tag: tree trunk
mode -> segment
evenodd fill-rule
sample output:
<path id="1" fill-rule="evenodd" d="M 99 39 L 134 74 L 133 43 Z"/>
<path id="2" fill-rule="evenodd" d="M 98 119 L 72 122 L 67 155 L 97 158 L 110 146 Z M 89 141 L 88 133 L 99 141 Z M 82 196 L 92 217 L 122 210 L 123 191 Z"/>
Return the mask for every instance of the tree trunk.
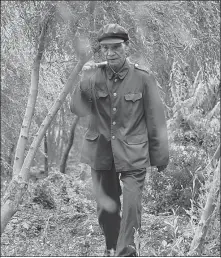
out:
<path id="1" fill-rule="evenodd" d="M 31 76 L 31 82 L 30 91 L 27 104 L 25 113 L 19 137 L 17 144 L 13 168 L 13 175 L 15 175 L 19 174 L 23 164 L 25 154 L 25 150 L 28 138 L 29 130 L 31 123 L 32 118 L 34 111 L 35 106 L 38 93 L 39 73 L 40 68 L 40 64 L 42 57 L 44 49 L 44 45 L 47 31 L 47 25 L 49 21 L 49 16 L 47 16 L 43 22 L 44 25 L 41 31 L 40 37 L 39 40 L 39 45 L 36 57 L 35 57 L 32 69 Z"/>
<path id="2" fill-rule="evenodd" d="M 214 172 L 213 181 L 211 185 L 210 190 L 208 194 L 206 202 L 203 213 L 202 212 L 201 218 L 195 233 L 194 238 L 193 238 L 188 256 L 201 256 L 203 249 L 204 243 L 211 219 L 216 206 L 216 202 L 218 201 L 218 196 L 220 195 L 219 190 L 220 192 L 220 145 L 213 157 L 214 160 L 214 158 L 218 160 L 218 165 L 216 168 Z M 219 155 L 216 154 L 219 153 Z"/>
<path id="3" fill-rule="evenodd" d="M 61 111 L 63 108 L 63 104 L 60 109 L 59 116 L 58 126 L 58 130 L 57 145 L 57 159 L 60 160 L 60 150 L 61 152 L 60 148 L 62 137 L 61 138 L 62 133 L 62 129 L 61 118 Z"/>
<path id="4" fill-rule="evenodd" d="M 51 156 L 52 164 L 57 163 L 56 156 L 56 139 L 55 141 L 56 137 L 55 138 L 56 134 L 56 118 L 57 118 L 56 116 L 51 124 Z"/>
<path id="5" fill-rule="evenodd" d="M 7 224 L 10 220 L 13 215 L 15 214 L 18 209 L 19 205 L 22 200 L 22 198 L 27 189 L 28 185 L 27 182 L 25 182 L 23 181 L 21 176 L 17 175 L 15 175 L 10 182 L 5 194 L 3 198 L 3 204 L 1 210 L 1 234 L 3 233 L 5 228 Z"/>
<path id="6" fill-rule="evenodd" d="M 92 54 L 91 52 L 86 54 L 84 49 L 80 49 L 80 59 L 69 77 L 67 82 L 62 92 L 59 97 L 54 104 L 46 117 L 40 127 L 31 145 L 20 172 L 19 175 L 14 176 L 9 185 L 4 196 L 3 203 L 1 210 L 1 235 L 4 231 L 5 227 L 11 218 L 16 212 L 19 205 L 22 201 L 23 196 L 27 188 L 30 175 L 29 171 L 33 160 L 40 144 L 52 120 L 58 111 L 60 107 L 64 101 L 72 86 L 75 82 L 76 77 L 81 70 L 84 64 L 91 58 Z"/>
<path id="7" fill-rule="evenodd" d="M 63 105 L 61 111 L 60 109 L 61 123 L 61 134 L 59 146 L 59 155 L 60 153 L 59 157 L 60 161 L 62 156 L 64 145 L 64 130 L 65 126 L 64 111 L 64 107 Z"/>
<path id="8" fill-rule="evenodd" d="M 79 120 L 79 117 L 76 117 L 71 127 L 69 141 L 68 139 L 68 143 L 64 151 L 64 153 L 61 160 L 60 171 L 61 173 L 65 174 L 66 163 L 67 161 L 70 150 L 73 144 L 75 131 L 76 126 Z"/>
<path id="9" fill-rule="evenodd" d="M 50 131 L 51 125 L 49 125 L 47 132 L 47 139 L 48 153 L 48 158 L 49 166 L 53 165 L 52 164 L 51 159 L 51 134 L 50 136 L 51 132 Z"/>
<path id="10" fill-rule="evenodd" d="M 13 142 L 11 145 L 9 154 L 8 159 L 8 163 L 11 167 L 12 163 L 13 155 L 15 147 L 15 145 Z"/>
<path id="11" fill-rule="evenodd" d="M 47 133 L 45 133 L 44 140 L 44 156 L 45 154 L 44 159 L 44 166 L 45 170 L 44 168 L 45 173 L 48 173 L 48 148 L 47 137 Z"/>

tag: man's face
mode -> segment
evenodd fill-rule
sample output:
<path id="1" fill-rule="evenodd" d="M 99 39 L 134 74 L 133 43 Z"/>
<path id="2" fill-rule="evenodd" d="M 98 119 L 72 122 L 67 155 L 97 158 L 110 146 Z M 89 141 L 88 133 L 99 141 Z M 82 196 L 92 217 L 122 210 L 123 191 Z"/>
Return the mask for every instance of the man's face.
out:
<path id="1" fill-rule="evenodd" d="M 101 49 L 102 53 L 110 66 L 114 68 L 121 68 L 125 60 L 128 46 L 124 43 L 116 43 L 114 44 L 103 44 L 101 45 Z"/>

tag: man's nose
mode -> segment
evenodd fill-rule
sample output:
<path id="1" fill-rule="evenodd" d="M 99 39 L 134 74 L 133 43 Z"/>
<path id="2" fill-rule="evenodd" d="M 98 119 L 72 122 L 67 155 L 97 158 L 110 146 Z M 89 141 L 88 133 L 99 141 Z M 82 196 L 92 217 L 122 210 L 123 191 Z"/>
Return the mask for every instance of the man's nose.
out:
<path id="1" fill-rule="evenodd" d="M 107 54 L 109 56 L 114 55 L 115 54 L 113 50 L 112 49 L 108 49 Z"/>

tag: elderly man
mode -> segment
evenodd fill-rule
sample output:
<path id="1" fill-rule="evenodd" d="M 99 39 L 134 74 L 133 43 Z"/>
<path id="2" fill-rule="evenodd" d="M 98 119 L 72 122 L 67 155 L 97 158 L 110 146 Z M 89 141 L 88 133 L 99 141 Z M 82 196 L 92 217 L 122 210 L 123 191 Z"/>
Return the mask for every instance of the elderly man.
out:
<path id="1" fill-rule="evenodd" d="M 156 166 L 160 172 L 167 166 L 169 158 L 167 132 L 163 107 L 154 77 L 146 71 L 131 63 L 126 58 L 129 48 L 129 39 L 128 32 L 121 26 L 117 24 L 108 24 L 99 30 L 98 37 L 102 53 L 107 62 L 106 66 L 97 69 L 89 76 L 84 76 L 73 94 L 70 107 L 72 112 L 79 116 L 90 115 L 89 127 L 86 133 L 81 156 L 81 161 L 91 166 L 92 181 L 97 203 L 98 220 L 105 237 L 106 245 L 105 255 L 110 256 L 110 249 L 115 251 L 116 256 L 137 256 L 137 250 L 134 240 L 134 234 L 139 232 L 141 225 L 141 200 L 147 166 Z M 121 206 L 120 197 L 121 193 L 120 179 L 123 186 L 123 207 L 121 216 Z"/>

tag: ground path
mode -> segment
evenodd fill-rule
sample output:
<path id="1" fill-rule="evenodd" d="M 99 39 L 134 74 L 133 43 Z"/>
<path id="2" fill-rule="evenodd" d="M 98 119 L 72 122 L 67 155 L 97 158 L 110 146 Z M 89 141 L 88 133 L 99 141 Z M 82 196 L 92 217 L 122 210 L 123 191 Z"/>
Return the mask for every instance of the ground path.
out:
<path id="1" fill-rule="evenodd" d="M 37 203 L 33 201 L 33 191 L 29 193 L 25 203 L 8 224 L 2 236 L 1 243 L 1 256 L 102 256 L 104 251 L 104 238 L 100 229 L 97 221 L 95 200 L 91 196 L 90 187 L 87 183 L 74 180 L 69 176 L 64 176 L 56 173 L 40 185 L 42 189 L 51 189 L 50 193 L 55 200 L 55 208 L 53 203 L 48 205 L 46 201 Z M 140 240 L 141 245 L 140 256 L 146 256 L 171 255 L 171 247 L 173 244 L 173 255 L 176 255 L 174 228 L 167 223 L 174 224 L 179 217 L 173 216 L 155 216 L 147 213 L 145 205 L 143 206 L 142 228 Z M 39 193 L 38 185 L 33 185 L 32 188 L 37 190 L 38 195 Z M 178 229 L 177 234 L 180 233 Z"/>

